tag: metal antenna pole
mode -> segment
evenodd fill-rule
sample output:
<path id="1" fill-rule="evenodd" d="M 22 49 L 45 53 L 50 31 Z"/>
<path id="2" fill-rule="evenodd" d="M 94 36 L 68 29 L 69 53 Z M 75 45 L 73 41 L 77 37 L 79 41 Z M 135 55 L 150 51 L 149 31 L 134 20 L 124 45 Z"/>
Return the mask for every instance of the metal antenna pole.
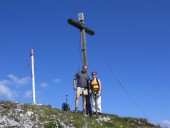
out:
<path id="1" fill-rule="evenodd" d="M 34 68 L 34 52 L 32 48 L 30 52 L 31 59 L 32 71 L 31 70 L 32 78 L 32 90 L 33 98 L 32 96 L 33 100 L 33 104 L 36 104 L 35 91 L 35 81 Z"/>
<path id="2" fill-rule="evenodd" d="M 68 102 L 68 98 L 67 100 L 68 95 L 66 95 L 66 103 Z"/>

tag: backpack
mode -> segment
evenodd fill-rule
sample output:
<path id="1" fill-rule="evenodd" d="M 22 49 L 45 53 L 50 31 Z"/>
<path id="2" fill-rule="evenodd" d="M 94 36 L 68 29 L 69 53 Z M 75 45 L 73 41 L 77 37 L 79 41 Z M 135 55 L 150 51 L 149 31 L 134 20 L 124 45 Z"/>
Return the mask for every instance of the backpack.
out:
<path id="1" fill-rule="evenodd" d="M 94 90 L 96 91 L 99 91 L 99 82 L 97 77 L 96 80 L 98 86 L 98 90 Z M 92 91 L 94 91 L 92 84 L 91 87 Z M 92 80 L 91 81 L 92 83 Z"/>
<path id="2" fill-rule="evenodd" d="M 63 103 L 62 106 L 62 110 L 65 111 L 70 111 L 70 109 L 69 104 L 65 103 Z"/>

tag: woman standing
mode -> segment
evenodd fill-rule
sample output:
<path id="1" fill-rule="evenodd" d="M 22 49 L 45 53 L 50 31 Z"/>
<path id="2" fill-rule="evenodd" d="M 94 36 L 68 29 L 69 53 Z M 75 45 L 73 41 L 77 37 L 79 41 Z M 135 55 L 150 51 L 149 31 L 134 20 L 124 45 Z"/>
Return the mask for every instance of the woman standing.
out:
<path id="1" fill-rule="evenodd" d="M 101 93 L 102 87 L 100 79 L 97 78 L 97 73 L 95 72 L 93 72 L 91 73 L 92 77 L 90 89 L 89 91 L 92 96 L 92 107 L 93 115 L 97 115 L 95 114 L 101 115 L 102 110 L 101 107 Z"/>

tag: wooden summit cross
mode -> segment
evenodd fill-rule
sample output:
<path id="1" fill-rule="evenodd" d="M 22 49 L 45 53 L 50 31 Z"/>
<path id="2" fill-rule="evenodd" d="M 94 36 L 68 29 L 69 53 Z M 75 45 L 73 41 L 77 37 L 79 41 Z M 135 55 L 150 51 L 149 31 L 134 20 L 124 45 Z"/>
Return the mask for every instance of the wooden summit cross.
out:
<path id="1" fill-rule="evenodd" d="M 78 16 L 79 22 L 76 21 L 72 19 L 68 19 L 68 23 L 73 26 L 79 29 L 81 34 L 81 41 L 82 51 L 82 55 L 83 65 L 87 65 L 88 67 L 87 59 L 86 44 L 86 40 L 85 33 L 88 33 L 90 35 L 94 35 L 95 33 L 94 31 L 90 29 L 86 26 L 85 27 L 84 21 L 84 17 L 83 13 L 79 13 Z M 90 96 L 88 92 L 88 95 L 86 99 L 86 111 L 89 116 L 91 112 Z M 88 90 L 89 92 L 89 89 Z"/>

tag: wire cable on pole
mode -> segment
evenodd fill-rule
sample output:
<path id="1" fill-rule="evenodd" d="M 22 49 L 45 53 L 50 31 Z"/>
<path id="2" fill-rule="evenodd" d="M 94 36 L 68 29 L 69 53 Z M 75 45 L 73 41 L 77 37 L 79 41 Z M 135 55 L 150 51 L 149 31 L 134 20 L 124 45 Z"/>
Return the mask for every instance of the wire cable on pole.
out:
<path id="1" fill-rule="evenodd" d="M 123 85 L 116 75 L 112 69 L 110 65 L 104 56 L 99 48 L 95 42 L 92 42 L 96 45 L 95 46 L 97 49 L 102 58 L 107 66 L 111 73 L 118 83 L 118 84 L 125 93 L 135 105 L 142 114 L 148 119 L 149 119 L 147 115 L 141 108 L 130 94 Z"/>

